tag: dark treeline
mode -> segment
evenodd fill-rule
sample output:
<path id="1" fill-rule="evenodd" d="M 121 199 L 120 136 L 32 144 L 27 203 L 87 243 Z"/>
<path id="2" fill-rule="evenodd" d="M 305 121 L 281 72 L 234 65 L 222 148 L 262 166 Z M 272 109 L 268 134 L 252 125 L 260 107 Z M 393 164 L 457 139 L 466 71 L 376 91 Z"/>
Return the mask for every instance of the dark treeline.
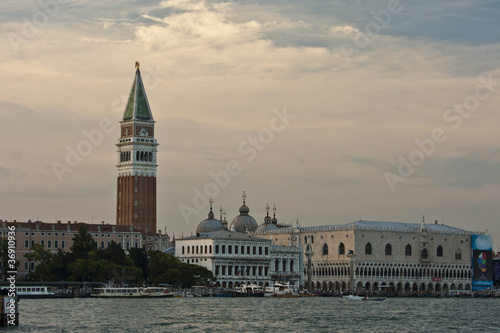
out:
<path id="1" fill-rule="evenodd" d="M 120 245 L 112 241 L 109 247 L 105 249 L 97 249 L 97 244 L 87 230 L 86 226 L 80 225 L 78 234 L 73 237 L 73 244 L 68 252 L 59 251 L 53 254 L 41 244 L 34 244 L 30 253 L 25 254 L 26 259 L 37 264 L 34 270 L 28 275 L 27 280 L 36 282 L 49 281 L 67 281 L 96 282 L 120 284 L 150 285 L 169 284 L 174 286 L 189 287 L 196 285 L 207 285 L 213 281 L 213 274 L 205 268 L 200 266 L 182 263 L 172 255 L 155 250 L 147 251 L 141 248 L 130 248 L 128 256 Z"/>

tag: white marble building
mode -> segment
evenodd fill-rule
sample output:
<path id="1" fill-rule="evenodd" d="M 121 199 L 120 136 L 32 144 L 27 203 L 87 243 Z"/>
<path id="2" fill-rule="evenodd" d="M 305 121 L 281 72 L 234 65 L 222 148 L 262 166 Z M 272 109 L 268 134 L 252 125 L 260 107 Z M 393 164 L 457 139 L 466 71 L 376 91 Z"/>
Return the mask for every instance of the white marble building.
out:
<path id="1" fill-rule="evenodd" d="M 450 290 L 470 290 L 472 273 L 471 260 L 471 235 L 485 233 L 468 231 L 436 223 L 431 224 L 421 223 L 406 223 L 363 221 L 358 221 L 342 225 L 334 225 L 299 228 L 304 252 L 307 245 L 311 245 L 314 254 L 312 258 L 312 280 L 314 289 L 337 292 L 346 290 L 363 291 L 385 290 L 391 293 L 413 293 L 424 292 L 445 293 Z M 273 244 L 287 244 L 295 228 L 281 228 L 267 231 L 263 233 L 272 238 Z M 304 281 L 307 281 L 307 274 L 304 268 Z M 304 263 L 308 260 L 304 257 Z"/>

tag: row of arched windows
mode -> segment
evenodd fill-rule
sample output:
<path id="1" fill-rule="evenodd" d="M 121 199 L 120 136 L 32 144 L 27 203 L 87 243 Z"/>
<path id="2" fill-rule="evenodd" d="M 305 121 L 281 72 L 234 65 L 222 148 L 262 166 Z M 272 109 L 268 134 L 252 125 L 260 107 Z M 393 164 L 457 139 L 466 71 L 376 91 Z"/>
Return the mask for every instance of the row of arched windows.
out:
<path id="1" fill-rule="evenodd" d="M 153 156 L 152 152 L 138 151 L 136 153 L 136 157 L 135 161 L 141 161 L 152 162 L 153 160 Z M 131 161 L 131 152 L 129 151 L 125 151 L 120 153 L 120 162 L 126 162 Z"/>
<path id="2" fill-rule="evenodd" d="M 312 235 L 309 236 L 311 244 L 314 243 L 314 236 Z M 307 244 L 308 242 L 308 236 L 304 236 L 304 244 Z"/>
<path id="3" fill-rule="evenodd" d="M 365 246 L 365 255 L 371 255 L 373 251 L 371 243 L 367 243 Z M 392 255 L 392 245 L 389 243 L 385 245 L 385 255 Z M 412 248 L 410 244 L 405 245 L 405 256 L 411 256 L 412 254 Z M 443 257 L 443 248 L 440 244 L 436 249 L 436 256 L 439 257 Z M 427 249 L 423 249 L 421 254 L 423 259 L 427 259 L 429 256 L 428 251 Z M 458 249 L 455 253 L 455 259 L 460 260 L 461 258 L 461 253 Z"/>
<path id="4" fill-rule="evenodd" d="M 361 278 L 375 277 L 382 278 L 399 278 L 408 279 L 431 278 L 438 277 L 444 279 L 471 279 L 471 270 L 463 266 L 451 267 L 401 267 L 385 265 L 383 266 L 378 266 L 356 265 L 355 271 L 356 277 Z M 333 266 L 315 266 L 312 270 L 312 276 L 316 278 L 338 278 L 345 277 L 350 275 L 350 267 L 347 265 L 337 265 Z M 307 270 L 304 268 L 304 274 L 307 275 Z"/>
<path id="5" fill-rule="evenodd" d="M 282 271 L 285 272 L 287 271 L 287 261 L 288 260 L 284 259 L 282 261 Z M 295 271 L 294 270 L 294 262 L 292 258 L 289 263 L 289 267 L 291 272 Z M 275 262 L 275 272 L 278 272 L 279 270 L 279 259 L 276 259 Z"/>
<path id="6" fill-rule="evenodd" d="M 184 254 L 186 253 L 186 249 L 184 248 L 187 248 L 187 254 L 190 254 L 190 250 L 191 250 L 191 254 L 211 254 L 212 252 L 212 245 L 206 246 L 208 245 L 202 246 L 196 246 L 192 245 L 194 246 L 182 246 L 182 254 Z"/>
<path id="7" fill-rule="evenodd" d="M 124 151 L 126 152 L 121 152 L 120 155 L 120 162 L 123 162 L 130 161 L 131 156 L 131 152 L 129 151 Z"/>
<path id="8" fill-rule="evenodd" d="M 365 255 L 373 255 L 373 248 L 370 242 L 365 245 Z M 392 246 L 390 243 L 386 243 L 384 251 L 385 255 L 389 256 L 392 255 Z M 436 249 L 436 257 L 443 257 L 444 253 L 443 252 L 443 248 L 440 244 Z M 405 247 L 405 256 L 412 256 L 412 247 L 409 243 Z M 341 242 L 338 248 L 338 255 L 345 255 L 345 245 Z M 322 255 L 329 255 L 329 250 L 328 246 L 325 242 L 322 248 Z M 428 250 L 423 248 L 421 255 L 422 259 L 426 259 L 429 258 Z M 457 250 L 455 253 L 455 260 L 461 260 L 462 256 L 461 255 L 461 251 Z"/>

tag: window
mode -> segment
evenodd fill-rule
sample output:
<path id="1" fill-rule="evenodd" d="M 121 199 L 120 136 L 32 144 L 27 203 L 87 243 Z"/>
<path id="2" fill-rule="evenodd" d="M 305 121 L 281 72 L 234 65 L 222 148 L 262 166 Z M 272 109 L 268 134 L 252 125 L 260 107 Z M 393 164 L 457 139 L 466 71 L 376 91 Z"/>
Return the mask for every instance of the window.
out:
<path id="1" fill-rule="evenodd" d="M 42 239 L 40 243 L 43 247 L 45 245 L 45 241 L 43 240 Z"/>
<path id="2" fill-rule="evenodd" d="M 253 246 L 253 255 L 256 255 L 256 246 Z M 255 275 L 255 274 L 254 273 L 254 275 Z"/>
<path id="3" fill-rule="evenodd" d="M 392 255 L 392 248 L 391 244 L 386 244 L 385 249 L 385 255 Z"/>
<path id="4" fill-rule="evenodd" d="M 237 246 L 235 246 L 235 254 L 238 254 L 238 251 L 239 247 Z"/>
<path id="5" fill-rule="evenodd" d="M 314 236 L 311 235 L 311 244 L 314 243 Z"/>
<path id="6" fill-rule="evenodd" d="M 244 246 L 241 246 L 241 253 L 243 256 L 244 252 Z"/>
<path id="7" fill-rule="evenodd" d="M 428 254 L 427 249 L 423 249 L 421 253 L 421 257 L 422 259 L 426 259 L 428 258 Z"/>
<path id="8" fill-rule="evenodd" d="M 233 266 L 228 266 L 228 275 L 232 275 L 232 272 Z"/>
<path id="9" fill-rule="evenodd" d="M 207 245 L 205 245 L 204 250 L 205 250 L 205 254 L 208 253 L 207 250 Z"/>
<path id="10" fill-rule="evenodd" d="M 407 244 L 405 248 L 405 255 L 407 256 L 411 256 L 412 254 L 412 250 L 411 245 Z"/>
<path id="11" fill-rule="evenodd" d="M 219 245 L 215 245 L 215 253 L 218 254 L 219 252 Z"/>
<path id="12" fill-rule="evenodd" d="M 196 246 L 196 254 L 200 253 L 199 252 L 199 246 Z"/>
<path id="13" fill-rule="evenodd" d="M 28 271 L 29 267 L 29 262 L 25 261 L 24 264 L 24 270 L 27 271 Z"/>
<path id="14" fill-rule="evenodd" d="M 27 240 L 25 240 L 25 248 L 29 248 L 29 241 Z"/>
<path id="15" fill-rule="evenodd" d="M 226 266 L 222 266 L 222 275 L 225 275 L 226 273 Z"/>
<path id="16" fill-rule="evenodd" d="M 185 254 L 185 248 L 186 247 L 182 246 L 182 254 Z"/>
<path id="17" fill-rule="evenodd" d="M 190 252 L 190 248 L 191 247 L 187 246 L 187 251 L 188 255 Z"/>
<path id="18" fill-rule="evenodd" d="M 232 254 L 232 245 L 228 245 L 228 254 Z"/>
<path id="19" fill-rule="evenodd" d="M 65 247 L 65 240 L 62 240 L 61 243 L 61 248 L 64 249 Z"/>
<path id="20" fill-rule="evenodd" d="M 372 247 L 371 243 L 367 243 L 365 246 L 365 255 L 372 255 Z"/>
<path id="21" fill-rule="evenodd" d="M 282 265 L 283 271 L 284 272 L 286 272 L 286 263 L 287 265 L 286 259 L 283 259 Z"/>
<path id="22" fill-rule="evenodd" d="M 294 261 L 292 258 L 290 261 L 290 271 L 293 272 L 294 270 Z"/>
<path id="23" fill-rule="evenodd" d="M 57 250 L 59 243 L 58 245 L 58 240 L 55 240 L 54 243 L 54 248 L 56 248 Z"/>
<path id="24" fill-rule="evenodd" d="M 307 236 L 304 236 L 304 244 L 307 244 Z"/>
<path id="25" fill-rule="evenodd" d="M 217 265 L 215 267 L 215 274 L 216 276 L 219 275 L 219 271 L 220 267 L 221 266 Z"/>
<path id="26" fill-rule="evenodd" d="M 247 255 L 250 255 L 251 251 L 250 250 L 250 246 L 247 246 Z"/>
<path id="27" fill-rule="evenodd" d="M 461 252 L 462 251 L 458 250 L 455 252 L 455 258 L 456 260 L 460 260 L 462 259 Z"/>
<path id="28" fill-rule="evenodd" d="M 328 245 L 326 243 L 323 245 L 322 254 L 323 255 L 328 255 Z"/>
<path id="29" fill-rule="evenodd" d="M 259 255 L 262 255 L 262 247 L 259 247 Z"/>
<path id="30" fill-rule="evenodd" d="M 105 244 L 104 241 L 101 241 L 101 247 L 103 250 L 105 246 L 103 245 Z M 137 248 L 137 244 L 136 242 L 136 246 Z"/>
<path id="31" fill-rule="evenodd" d="M 212 251 L 212 245 L 209 245 L 209 252 L 211 255 Z"/>
<path id="32" fill-rule="evenodd" d="M 345 247 L 343 243 L 341 242 L 339 245 L 338 250 L 338 254 L 340 255 L 344 255 L 345 253 Z"/>
<path id="33" fill-rule="evenodd" d="M 279 261 L 277 258 L 275 261 L 275 270 L 276 272 L 279 271 Z"/>
<path id="34" fill-rule="evenodd" d="M 443 257 L 443 249 L 441 245 L 440 244 L 437 248 L 437 254 L 436 252 L 437 257 Z"/>
<path id="35" fill-rule="evenodd" d="M 265 255 L 268 255 L 269 253 L 269 248 L 267 247 L 265 247 Z"/>
<path id="36" fill-rule="evenodd" d="M 222 245 L 222 254 L 225 254 L 225 245 Z"/>

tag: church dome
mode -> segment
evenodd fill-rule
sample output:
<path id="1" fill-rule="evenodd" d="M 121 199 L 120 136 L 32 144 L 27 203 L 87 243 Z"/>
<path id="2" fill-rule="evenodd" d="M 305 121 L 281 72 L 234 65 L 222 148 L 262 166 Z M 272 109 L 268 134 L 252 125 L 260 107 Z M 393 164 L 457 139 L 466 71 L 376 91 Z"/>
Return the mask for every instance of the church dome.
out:
<path id="1" fill-rule="evenodd" d="M 208 215 L 208 218 L 200 222 L 196 230 L 196 233 L 207 233 L 222 230 L 223 228 L 222 223 L 218 220 L 214 218 L 214 214 L 212 210 L 212 204 L 213 202 L 211 198 L 210 200 L 210 211 Z"/>
<path id="2" fill-rule="evenodd" d="M 275 224 L 269 223 L 263 223 L 265 224 L 261 224 L 256 230 L 257 235 L 258 234 L 268 232 L 266 231 L 273 230 L 278 229 L 278 228 Z"/>
<path id="3" fill-rule="evenodd" d="M 249 232 L 253 232 L 257 229 L 258 225 L 256 221 L 252 216 L 248 215 L 240 215 L 236 217 L 235 217 L 231 223 L 230 230 L 231 230 L 243 233 Z"/>
<path id="4" fill-rule="evenodd" d="M 233 219 L 230 226 L 230 230 L 239 232 L 244 233 L 249 232 L 253 232 L 257 229 L 258 225 L 255 219 L 251 216 L 249 214 L 250 209 L 245 205 L 246 195 L 243 191 L 243 204 L 239 209 L 240 215 L 239 215 Z"/>
<path id="5" fill-rule="evenodd" d="M 277 225 L 277 220 L 275 216 L 276 207 L 275 204 L 273 208 L 274 212 L 274 216 L 273 220 L 269 215 L 269 208 L 270 210 L 269 204 L 266 204 L 266 209 L 267 213 L 264 219 L 264 223 L 259 226 L 256 230 L 256 234 L 261 234 L 265 233 L 270 230 L 278 229 L 279 228 Z"/>

